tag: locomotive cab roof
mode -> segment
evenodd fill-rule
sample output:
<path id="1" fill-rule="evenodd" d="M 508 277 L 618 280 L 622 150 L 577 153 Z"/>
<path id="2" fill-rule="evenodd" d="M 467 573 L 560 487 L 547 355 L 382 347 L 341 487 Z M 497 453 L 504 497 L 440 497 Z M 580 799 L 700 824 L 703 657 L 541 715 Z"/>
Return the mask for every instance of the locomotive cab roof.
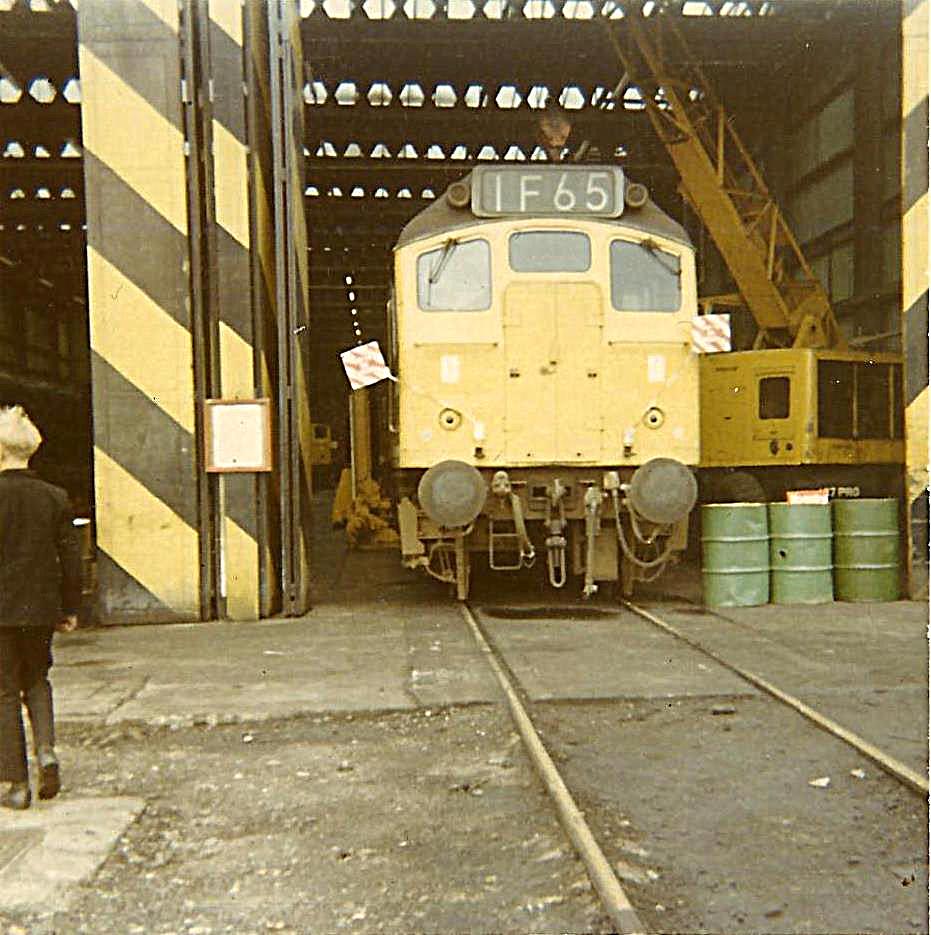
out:
<path id="1" fill-rule="evenodd" d="M 535 216 L 526 214 L 501 215 L 489 218 L 479 217 L 472 213 L 468 205 L 461 207 L 454 207 L 445 193 L 412 218 L 400 232 L 395 248 L 400 248 L 443 232 L 518 219 L 533 221 Z M 692 242 L 686 230 L 648 198 L 641 207 L 632 207 L 625 205 L 623 213 L 617 218 L 594 218 L 576 214 L 564 216 L 569 223 L 573 220 L 595 220 L 621 228 L 635 230 L 647 235 L 657 235 L 693 247 Z M 471 172 L 455 185 L 467 185 L 471 191 L 472 177 Z M 554 215 L 546 215 L 547 220 L 552 219 Z"/>

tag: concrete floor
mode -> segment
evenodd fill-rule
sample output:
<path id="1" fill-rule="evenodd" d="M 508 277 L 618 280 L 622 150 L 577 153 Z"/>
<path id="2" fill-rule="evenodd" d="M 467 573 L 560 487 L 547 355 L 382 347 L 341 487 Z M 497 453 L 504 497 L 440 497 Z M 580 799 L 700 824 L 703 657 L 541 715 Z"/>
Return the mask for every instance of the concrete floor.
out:
<path id="1" fill-rule="evenodd" d="M 57 638 L 53 674 L 59 720 L 72 729 L 135 723 L 182 725 L 245 722 L 338 712 L 388 712 L 501 701 L 498 686 L 464 626 L 460 610 L 440 584 L 402 569 L 394 553 L 346 551 L 341 535 L 322 536 L 315 566 L 322 571 L 316 582 L 314 611 L 299 620 L 92 629 Z M 772 606 L 708 613 L 694 603 L 697 575 L 686 567 L 671 579 L 668 597 L 655 592 L 643 598 L 655 612 L 710 649 L 796 695 L 924 774 L 927 770 L 928 706 L 927 605 L 912 603 L 791 607 Z M 482 622 L 535 704 L 613 702 L 646 706 L 674 698 L 677 704 L 704 704 L 715 697 L 763 703 L 758 691 L 699 652 L 617 609 L 605 595 L 581 609 L 574 595 L 553 595 L 521 580 L 501 582 L 480 576 L 473 597 Z M 557 607 L 557 615 L 520 619 L 520 607 Z M 42 806 L 52 818 L 64 805 L 58 802 Z M 90 827 L 95 821 L 93 808 L 85 816 Z"/>
<path id="2" fill-rule="evenodd" d="M 54 678 L 59 716 L 63 721 L 236 721 L 337 711 L 411 709 L 421 705 L 484 703 L 499 698 L 496 682 L 483 665 L 454 602 L 449 600 L 442 585 L 400 568 L 395 556 L 385 552 L 348 552 L 338 566 L 339 573 L 321 586 L 314 611 L 298 620 L 92 629 L 57 639 Z M 646 602 L 656 613 L 710 649 L 793 693 L 922 772 L 926 771 L 928 726 L 927 605 L 910 602 L 732 609 L 711 613 L 678 600 Z M 540 699 L 644 698 L 665 695 L 755 694 L 756 690 L 686 645 L 618 612 L 606 598 L 591 606 L 599 615 L 575 621 L 562 618 L 518 622 L 493 616 L 495 607 L 539 606 L 549 598 L 546 593 L 521 594 L 484 578 L 474 594 L 486 624 L 532 697 Z M 569 613 L 576 603 L 559 593 L 560 613 Z M 666 656 L 652 650 L 668 644 Z"/>

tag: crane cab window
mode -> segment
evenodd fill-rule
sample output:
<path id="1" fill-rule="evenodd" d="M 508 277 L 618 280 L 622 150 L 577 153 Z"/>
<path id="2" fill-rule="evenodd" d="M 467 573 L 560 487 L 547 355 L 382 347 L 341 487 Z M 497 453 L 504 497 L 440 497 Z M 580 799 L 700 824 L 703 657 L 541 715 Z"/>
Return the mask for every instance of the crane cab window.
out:
<path id="1" fill-rule="evenodd" d="M 462 242 L 451 238 L 443 246 L 420 254 L 417 261 L 418 303 L 422 311 L 483 311 L 491 307 L 491 263 L 489 242 L 483 239 Z"/>
<path id="2" fill-rule="evenodd" d="M 899 439 L 903 437 L 902 384 L 902 370 L 899 364 L 880 363 L 871 361 L 842 361 L 822 359 L 818 361 L 818 436 L 824 438 L 857 439 Z"/>
<path id="3" fill-rule="evenodd" d="M 586 234 L 579 232 L 549 230 L 551 231 L 530 231 L 515 233 L 509 238 L 509 257 L 512 270 L 523 273 L 532 272 L 583 272 L 589 270 L 591 263 L 591 247 L 589 238 Z"/>
<path id="4" fill-rule="evenodd" d="M 892 437 L 890 422 L 891 409 L 890 402 L 890 369 L 888 365 L 865 363 L 858 363 L 856 374 L 857 437 L 863 439 L 883 439 Z"/>
<path id="5" fill-rule="evenodd" d="M 635 312 L 677 312 L 681 304 L 681 265 L 678 255 L 661 248 L 652 241 L 633 242 L 621 240 L 613 240 L 610 247 L 611 285 L 612 304 L 615 310 Z"/>
<path id="6" fill-rule="evenodd" d="M 759 382 L 759 400 L 758 415 L 761 420 L 772 419 L 788 419 L 790 412 L 790 377 L 763 377 Z"/>

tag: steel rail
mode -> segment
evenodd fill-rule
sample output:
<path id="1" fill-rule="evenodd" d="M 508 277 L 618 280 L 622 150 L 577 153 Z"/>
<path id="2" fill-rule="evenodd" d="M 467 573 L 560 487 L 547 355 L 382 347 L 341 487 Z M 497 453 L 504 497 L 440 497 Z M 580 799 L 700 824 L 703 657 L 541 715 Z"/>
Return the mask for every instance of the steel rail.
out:
<path id="1" fill-rule="evenodd" d="M 570 793 L 530 719 L 507 672 L 496 656 L 471 610 L 466 604 L 461 604 L 462 614 L 488 664 L 492 668 L 505 695 L 515 724 L 533 763 L 556 807 L 560 822 L 586 868 L 589 877 L 619 935 L 644 935 L 647 931 L 634 909 Z"/>
<path id="2" fill-rule="evenodd" d="M 757 688 L 791 708 L 823 730 L 842 740 L 875 763 L 886 772 L 922 796 L 927 797 L 929 790 L 928 779 L 895 758 L 890 756 L 868 741 L 758 675 L 731 662 L 659 617 L 629 601 L 622 601 L 623 606 L 663 631 L 702 653 Z"/>

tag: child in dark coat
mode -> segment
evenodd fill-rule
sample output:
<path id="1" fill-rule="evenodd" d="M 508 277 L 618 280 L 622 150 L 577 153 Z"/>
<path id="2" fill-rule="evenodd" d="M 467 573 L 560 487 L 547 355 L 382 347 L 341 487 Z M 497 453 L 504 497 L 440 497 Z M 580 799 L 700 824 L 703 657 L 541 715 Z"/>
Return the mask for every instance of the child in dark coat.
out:
<path id="1" fill-rule="evenodd" d="M 20 406 L 0 408 L 0 782 L 11 784 L 0 798 L 0 806 L 24 810 L 32 804 L 21 702 L 25 701 L 31 724 L 39 771 L 39 798 L 53 798 L 60 789 L 59 764 L 55 753 L 52 690 L 47 676 L 52 663 L 52 638 L 56 630 L 70 631 L 76 628 L 81 591 L 80 549 L 66 492 L 46 482 L 28 469 L 28 462 L 41 443 L 41 435 Z"/>

